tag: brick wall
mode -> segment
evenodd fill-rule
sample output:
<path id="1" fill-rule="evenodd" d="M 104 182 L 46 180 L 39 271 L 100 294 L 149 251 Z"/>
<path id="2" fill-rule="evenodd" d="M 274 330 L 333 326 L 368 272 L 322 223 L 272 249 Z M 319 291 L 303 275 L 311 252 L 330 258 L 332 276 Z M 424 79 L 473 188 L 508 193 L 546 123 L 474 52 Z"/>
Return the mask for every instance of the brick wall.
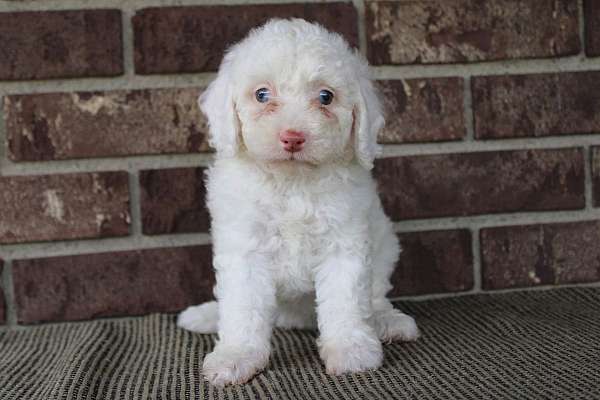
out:
<path id="1" fill-rule="evenodd" d="M 206 140 L 207 124 L 195 105 L 195 97 L 212 79 L 226 45 L 243 37 L 249 28 L 272 16 L 302 16 L 340 32 L 366 55 L 374 67 L 388 111 L 387 126 L 380 138 L 385 151 L 374 167 L 384 206 L 394 221 L 405 252 L 394 275 L 392 296 L 450 294 L 565 284 L 597 284 L 600 280 L 600 58 L 600 3 L 594 0 L 489 0 L 367 1 L 254 4 L 186 0 L 0 1 L 0 170 L 0 324 L 9 325 L 174 311 L 210 298 L 213 281 L 208 217 L 202 175 L 212 156 Z"/>

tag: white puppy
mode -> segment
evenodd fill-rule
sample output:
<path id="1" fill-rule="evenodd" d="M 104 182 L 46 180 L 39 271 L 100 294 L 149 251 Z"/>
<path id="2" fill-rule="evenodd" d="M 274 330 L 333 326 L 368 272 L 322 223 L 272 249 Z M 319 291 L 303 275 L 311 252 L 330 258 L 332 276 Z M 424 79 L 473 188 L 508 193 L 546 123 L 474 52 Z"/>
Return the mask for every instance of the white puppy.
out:
<path id="1" fill-rule="evenodd" d="M 390 222 L 383 212 L 370 171 L 378 149 L 376 137 L 384 122 L 380 102 L 371 82 L 367 63 L 338 35 L 300 19 L 272 20 L 229 49 L 220 67 L 217 78 L 200 97 L 200 107 L 209 119 L 211 143 L 217 150 L 216 161 L 207 174 L 208 206 L 211 214 L 217 301 L 188 308 L 178 317 L 179 326 L 196 332 L 209 333 L 218 332 L 219 340 L 214 349 L 204 360 L 203 373 L 215 385 L 245 382 L 267 365 L 271 349 L 270 340 L 273 327 L 319 329 L 318 347 L 328 373 L 337 374 L 377 368 L 382 362 L 382 341 L 414 340 L 420 335 L 413 319 L 393 308 L 386 295 L 391 286 L 389 281 L 399 254 L 399 245 Z"/>

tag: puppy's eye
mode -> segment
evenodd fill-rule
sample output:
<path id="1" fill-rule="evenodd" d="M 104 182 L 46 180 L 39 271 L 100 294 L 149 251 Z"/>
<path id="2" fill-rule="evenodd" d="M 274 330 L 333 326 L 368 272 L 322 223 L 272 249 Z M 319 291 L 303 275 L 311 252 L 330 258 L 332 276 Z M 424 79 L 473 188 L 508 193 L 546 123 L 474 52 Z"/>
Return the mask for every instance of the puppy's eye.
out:
<path id="1" fill-rule="evenodd" d="M 271 94 L 268 88 L 261 88 L 257 90 L 256 89 L 255 96 L 256 100 L 261 103 L 265 103 L 269 101 Z"/>
<path id="2" fill-rule="evenodd" d="M 328 90 L 321 90 L 319 94 L 319 100 L 322 105 L 329 105 L 332 101 L 334 96 L 332 92 Z"/>

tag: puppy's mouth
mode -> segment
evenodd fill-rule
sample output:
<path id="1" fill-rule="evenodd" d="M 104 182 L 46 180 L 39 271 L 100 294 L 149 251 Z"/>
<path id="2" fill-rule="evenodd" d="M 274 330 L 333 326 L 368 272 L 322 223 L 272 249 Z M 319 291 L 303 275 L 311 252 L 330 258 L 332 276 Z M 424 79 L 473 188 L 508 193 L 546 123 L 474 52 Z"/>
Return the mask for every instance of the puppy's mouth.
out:
<path id="1" fill-rule="evenodd" d="M 314 164 L 304 151 L 299 151 L 297 152 L 286 152 L 284 156 L 285 157 L 280 158 L 280 160 L 284 162 L 295 163 L 301 163 Z"/>

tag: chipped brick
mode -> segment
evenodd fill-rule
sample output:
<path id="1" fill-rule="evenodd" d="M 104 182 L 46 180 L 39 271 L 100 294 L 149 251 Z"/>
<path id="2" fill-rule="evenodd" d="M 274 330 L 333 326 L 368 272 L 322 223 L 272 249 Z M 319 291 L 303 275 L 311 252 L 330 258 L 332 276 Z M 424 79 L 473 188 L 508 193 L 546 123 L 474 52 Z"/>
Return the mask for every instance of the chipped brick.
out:
<path id="1" fill-rule="evenodd" d="M 577 1 L 568 0 L 545 1 L 533 0 L 518 0 L 514 1 L 494 0 L 481 1 L 475 0 L 430 0 L 426 1 L 368 1 L 366 5 L 366 29 L 368 58 L 372 64 L 420 64 L 470 62 L 527 58 L 557 57 L 577 54 L 580 50 Z"/>
<path id="2" fill-rule="evenodd" d="M 33 176 L 0 177 L 0 243 L 11 243 L 120 236 L 127 235 L 129 231 L 129 200 L 128 177 L 127 172 L 102 172 L 98 173 L 86 173 Z"/>
<path id="3" fill-rule="evenodd" d="M 463 80 L 459 78 L 437 78 L 432 79 L 388 80 L 379 82 L 383 96 L 386 115 L 386 125 L 379 137 L 379 142 L 386 143 L 424 142 L 458 140 L 462 139 L 465 134 L 465 126 L 463 116 Z"/>
<path id="4" fill-rule="evenodd" d="M 200 93 L 200 88 L 174 88 L 170 89 L 153 89 L 121 91 L 59 93 L 6 96 L 4 102 L 8 139 L 9 156 L 15 161 L 31 161 L 150 154 L 183 153 L 209 151 L 207 122 L 197 105 L 197 98 Z"/>

